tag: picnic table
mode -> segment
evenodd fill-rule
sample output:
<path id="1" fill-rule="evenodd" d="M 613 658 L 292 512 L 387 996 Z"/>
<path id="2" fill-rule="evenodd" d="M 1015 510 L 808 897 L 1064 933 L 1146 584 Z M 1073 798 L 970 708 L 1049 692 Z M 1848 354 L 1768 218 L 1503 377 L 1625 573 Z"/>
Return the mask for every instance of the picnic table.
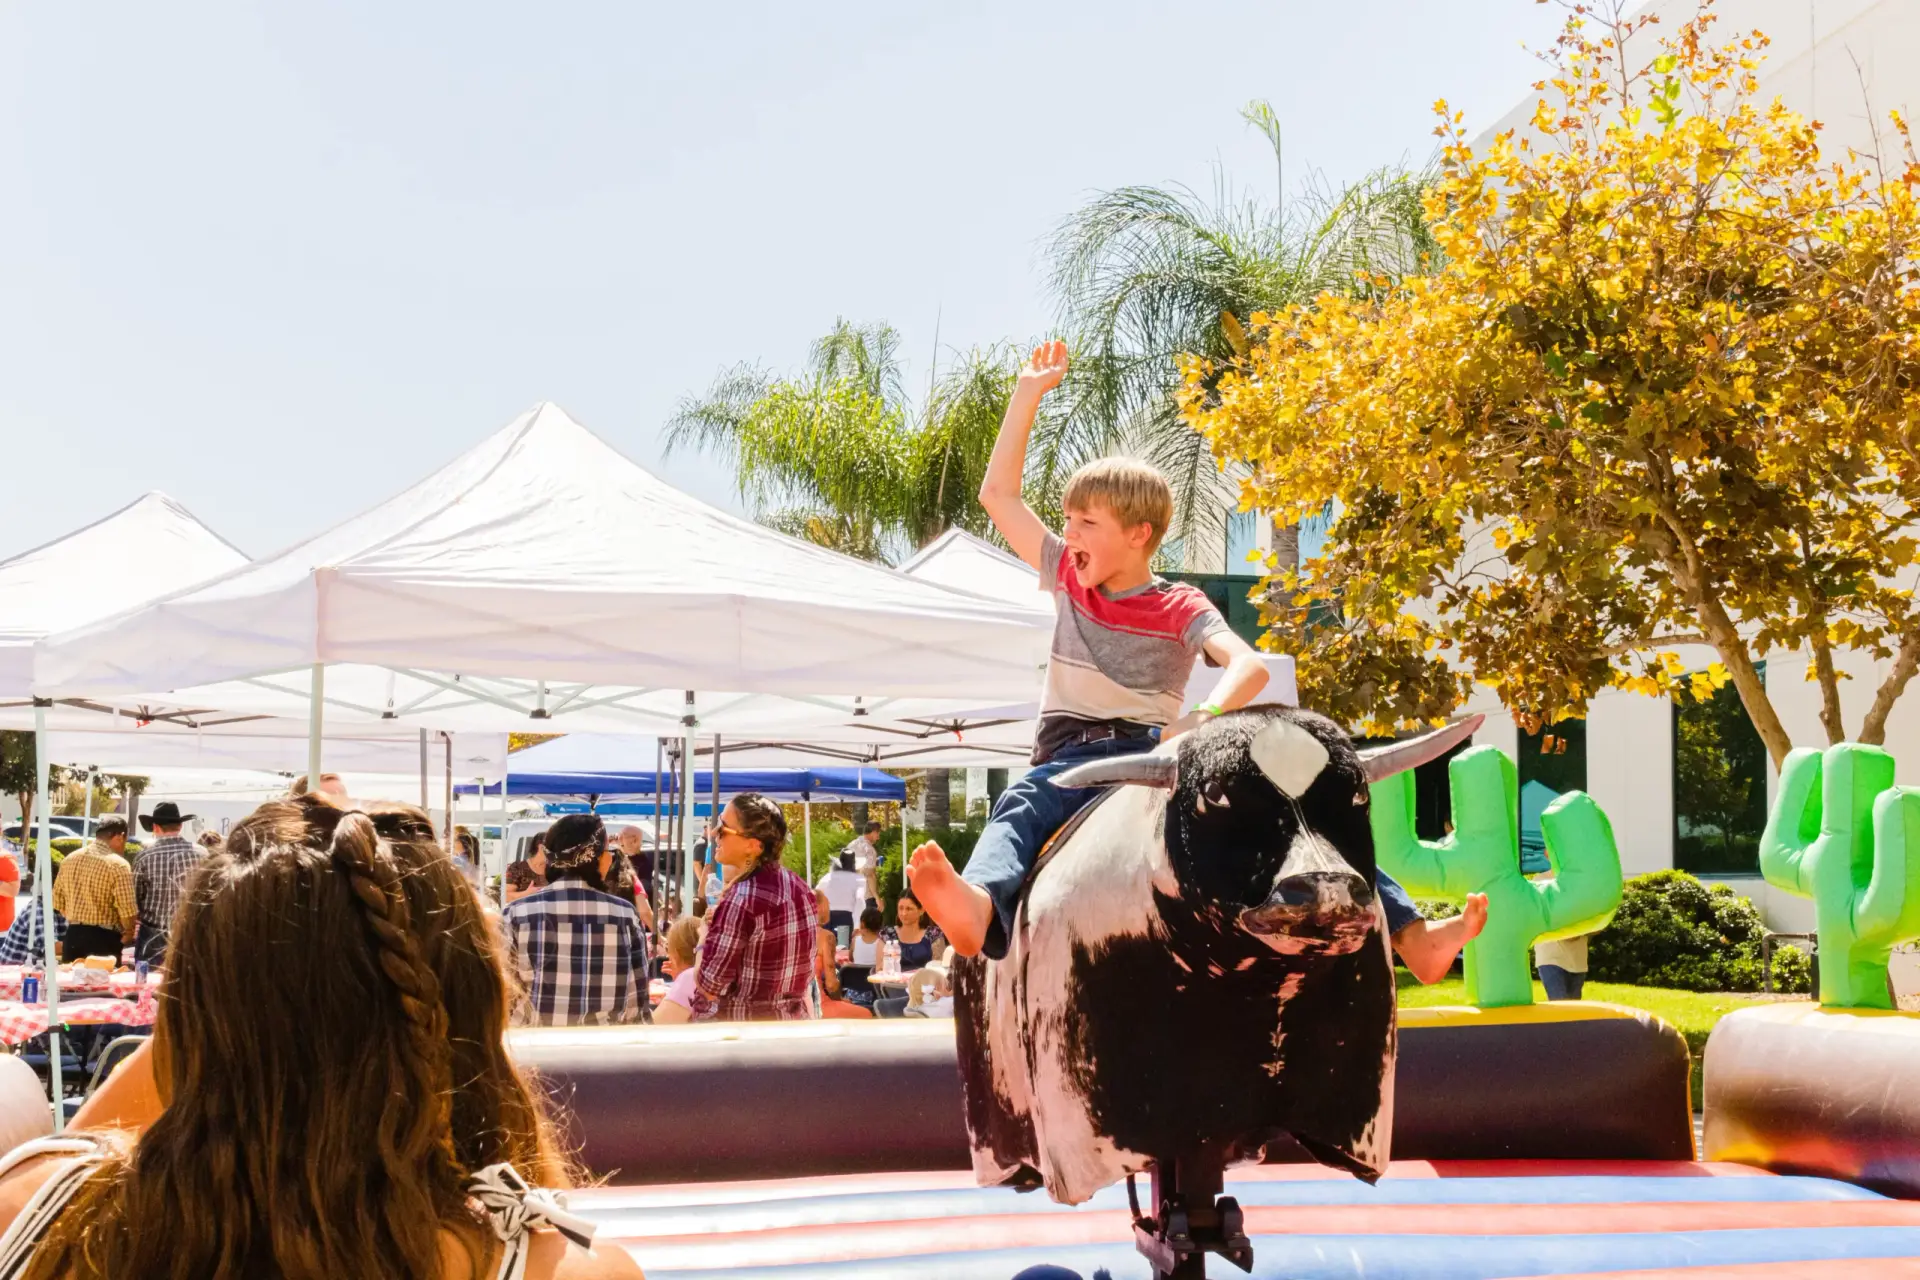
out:
<path id="1" fill-rule="evenodd" d="M 70 994 L 75 997 L 100 995 L 129 999 L 138 998 L 139 975 L 132 971 L 108 971 L 85 966 L 62 965 L 58 971 L 63 1005 Z M 0 965 L 0 1001 L 19 1001 L 22 995 L 25 967 L 15 965 Z M 146 981 L 150 987 L 161 982 L 161 973 L 157 970 L 150 973 Z"/>

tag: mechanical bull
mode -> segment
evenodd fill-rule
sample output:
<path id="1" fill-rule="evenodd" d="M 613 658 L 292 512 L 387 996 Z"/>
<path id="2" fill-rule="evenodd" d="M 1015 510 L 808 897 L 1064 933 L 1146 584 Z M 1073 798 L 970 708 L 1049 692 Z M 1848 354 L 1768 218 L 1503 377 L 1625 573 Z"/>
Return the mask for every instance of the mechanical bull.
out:
<path id="1" fill-rule="evenodd" d="M 1092 762 L 1061 775 L 1058 784 L 1115 788 L 1057 836 L 1029 878 L 1004 960 L 963 960 L 955 974 L 959 1051 L 975 1170 L 983 1185 L 1044 1186 L 1059 1202 L 1079 1203 L 1129 1173 L 1185 1167 L 1202 1171 L 1188 1191 L 1207 1200 L 1220 1184 L 1203 1171 L 1260 1158 L 1268 1145 L 1289 1136 L 1319 1161 L 1372 1181 L 1388 1163 L 1397 1006 L 1389 944 L 1373 886 L 1375 863 L 1368 813 L 1369 782 L 1440 756 L 1474 731 L 1472 722 L 1363 754 L 1323 716 L 1266 705 L 1221 716 L 1151 753 Z"/>

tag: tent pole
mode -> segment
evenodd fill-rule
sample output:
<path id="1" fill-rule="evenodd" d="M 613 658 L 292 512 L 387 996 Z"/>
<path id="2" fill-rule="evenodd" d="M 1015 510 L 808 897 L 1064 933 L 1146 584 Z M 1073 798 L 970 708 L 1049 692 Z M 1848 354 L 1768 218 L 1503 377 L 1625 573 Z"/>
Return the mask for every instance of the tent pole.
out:
<path id="1" fill-rule="evenodd" d="M 711 793 L 710 820 L 717 825 L 720 808 L 721 776 L 721 736 L 716 734 L 713 741 L 713 753 L 711 777 Z M 715 855 L 714 842 L 709 840 L 709 856 L 711 860 Z"/>
<path id="2" fill-rule="evenodd" d="M 317 794 L 320 786 L 322 755 L 322 739 L 324 708 L 324 663 L 315 662 L 311 673 L 307 772 L 307 789 L 309 794 Z"/>
<path id="3" fill-rule="evenodd" d="M 654 850 L 653 901 L 664 907 L 664 895 L 660 892 L 666 866 L 665 849 L 661 840 L 661 799 L 664 756 L 664 742 L 656 736 L 656 758 L 655 785 L 652 798 L 654 806 L 653 822 L 654 838 L 653 842 Z"/>
<path id="4" fill-rule="evenodd" d="M 428 746 L 429 730 L 423 727 L 419 732 L 419 771 L 420 807 L 422 811 L 427 811 L 429 807 L 428 758 Z"/>
<path id="5" fill-rule="evenodd" d="M 694 803 L 694 776 L 692 767 L 696 752 L 697 717 L 694 691 L 688 689 L 685 693 L 685 709 L 682 719 L 684 734 L 683 742 L 681 791 L 682 805 L 680 844 L 683 861 L 682 894 L 682 909 L 688 914 L 692 913 L 694 897 L 694 872 L 692 852 L 693 839 L 690 820 Z"/>
<path id="6" fill-rule="evenodd" d="M 59 1031 L 59 971 L 52 890 L 53 874 L 50 844 L 50 771 L 49 744 L 46 726 L 46 700 L 35 698 L 36 795 L 34 815 L 39 823 L 36 839 L 36 884 L 43 912 L 43 987 L 48 1016 L 49 1073 L 54 1133 L 60 1132 L 64 1127 L 61 1035 Z"/>
<path id="7" fill-rule="evenodd" d="M 444 792 L 446 817 L 443 844 L 450 852 L 453 848 L 455 828 L 453 774 L 453 745 L 451 733 L 441 730 L 441 735 L 445 748 Z"/>
<path id="8" fill-rule="evenodd" d="M 803 792 L 803 821 L 805 825 L 805 852 L 808 884 L 813 885 L 813 859 L 811 817 L 811 801 L 810 792 Z"/>

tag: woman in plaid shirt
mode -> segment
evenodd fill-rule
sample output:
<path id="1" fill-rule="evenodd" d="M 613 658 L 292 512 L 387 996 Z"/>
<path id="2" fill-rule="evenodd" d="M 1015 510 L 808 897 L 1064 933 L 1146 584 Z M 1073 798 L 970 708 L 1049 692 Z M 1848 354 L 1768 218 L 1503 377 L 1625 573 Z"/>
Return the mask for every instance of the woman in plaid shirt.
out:
<path id="1" fill-rule="evenodd" d="M 738 795 L 722 814 L 714 840 L 720 863 L 737 872 L 707 916 L 708 929 L 699 960 L 693 1007 L 693 1020 L 801 1020 L 814 1016 L 808 996 L 815 945 L 815 901 L 812 888 L 779 863 L 788 831 L 779 805 L 756 792 Z"/>

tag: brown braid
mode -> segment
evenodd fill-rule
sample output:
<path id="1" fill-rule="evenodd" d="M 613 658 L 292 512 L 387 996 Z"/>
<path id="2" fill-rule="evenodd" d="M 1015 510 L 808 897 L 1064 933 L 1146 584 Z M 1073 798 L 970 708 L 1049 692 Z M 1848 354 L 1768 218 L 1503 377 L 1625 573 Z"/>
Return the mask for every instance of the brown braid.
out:
<path id="1" fill-rule="evenodd" d="M 459 1170 L 451 1129 L 452 1064 L 448 1035 L 448 1015 L 442 997 L 440 980 L 412 932 L 408 903 L 391 858 L 384 856 L 373 819 L 358 811 L 345 813 L 334 830 L 329 852 L 334 864 L 346 874 L 377 947 L 376 961 L 397 992 L 411 1032 L 401 1049 L 426 1101 L 414 1129 L 414 1137 L 428 1139 L 441 1153 L 451 1169 Z"/>

